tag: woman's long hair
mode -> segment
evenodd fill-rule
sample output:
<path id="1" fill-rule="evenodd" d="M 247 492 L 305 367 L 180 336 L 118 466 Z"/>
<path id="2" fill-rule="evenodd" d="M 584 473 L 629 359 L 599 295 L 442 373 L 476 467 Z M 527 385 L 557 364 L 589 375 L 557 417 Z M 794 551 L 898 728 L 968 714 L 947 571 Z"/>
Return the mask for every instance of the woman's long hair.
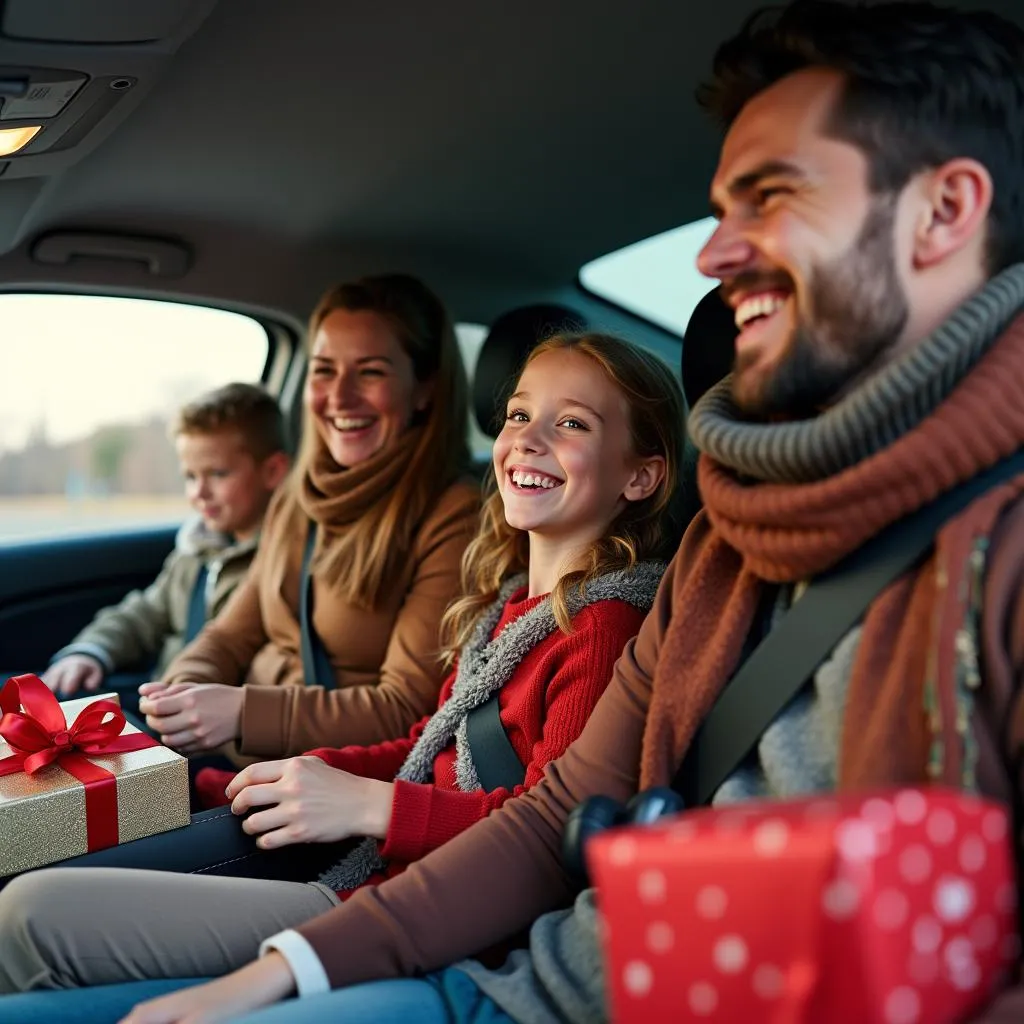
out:
<path id="1" fill-rule="evenodd" d="M 572 588 L 584 586 L 589 580 L 615 570 L 628 569 L 641 560 L 670 556 L 679 541 L 672 521 L 684 440 L 684 404 L 680 386 L 670 369 L 656 356 L 621 339 L 600 333 L 557 334 L 534 348 L 525 365 L 546 352 L 569 349 L 594 361 L 627 399 L 633 454 L 643 457 L 663 455 L 666 473 L 656 490 L 644 500 L 628 502 L 603 535 L 585 554 L 583 567 L 562 575 L 552 593 L 553 612 L 562 631 L 572 632 L 566 598 Z M 502 582 L 511 575 L 528 569 L 529 547 L 528 533 L 509 526 L 493 472 L 489 474 L 479 530 L 464 554 L 462 565 L 463 595 L 448 608 L 441 625 L 442 642 L 450 662 L 467 640 L 480 613 L 495 600 Z"/>
<path id="2" fill-rule="evenodd" d="M 309 350 L 322 323 L 334 310 L 369 311 L 387 321 L 412 363 L 416 381 L 434 383 L 429 408 L 413 420 L 422 430 L 421 437 L 395 489 L 326 547 L 316 562 L 317 575 L 335 585 L 347 602 L 362 608 L 375 608 L 409 555 L 417 528 L 440 496 L 467 467 L 469 459 L 466 437 L 468 390 L 466 375 L 452 323 L 440 299 L 417 278 L 400 273 L 366 277 L 330 288 L 319 302 L 310 317 L 307 342 Z M 304 411 L 303 439 L 296 465 L 296 484 L 310 470 L 322 441 L 308 405 Z"/>

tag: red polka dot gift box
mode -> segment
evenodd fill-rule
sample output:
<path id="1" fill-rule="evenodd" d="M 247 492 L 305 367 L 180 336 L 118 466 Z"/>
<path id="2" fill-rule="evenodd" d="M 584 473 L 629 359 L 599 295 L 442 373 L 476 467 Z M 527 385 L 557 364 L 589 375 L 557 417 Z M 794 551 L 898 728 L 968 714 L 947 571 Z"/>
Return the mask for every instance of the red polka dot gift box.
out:
<path id="1" fill-rule="evenodd" d="M 934 1024 L 969 1020 L 1006 981 L 1009 966 L 1017 959 L 1016 896 L 1006 813 L 1000 806 L 943 789 L 908 789 L 849 797 L 697 810 L 652 826 L 614 829 L 588 843 L 587 862 L 597 890 L 612 1020 L 618 1024 L 652 1024 L 687 1021 L 859 1024 Z"/>

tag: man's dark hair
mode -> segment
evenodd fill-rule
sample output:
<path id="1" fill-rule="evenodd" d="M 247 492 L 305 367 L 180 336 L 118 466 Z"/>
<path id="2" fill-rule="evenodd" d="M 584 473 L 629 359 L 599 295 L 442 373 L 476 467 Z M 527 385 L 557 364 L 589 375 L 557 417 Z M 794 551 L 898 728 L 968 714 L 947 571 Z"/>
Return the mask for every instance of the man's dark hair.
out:
<path id="1" fill-rule="evenodd" d="M 958 157 L 973 158 L 985 166 L 993 179 L 994 195 L 988 222 L 987 269 L 990 275 L 1024 258 L 1024 30 L 993 13 L 959 11 L 924 2 L 888 2 L 874 5 L 838 3 L 833 0 L 795 0 L 785 7 L 764 8 L 752 15 L 735 37 L 722 44 L 714 58 L 712 79 L 698 90 L 698 101 L 728 127 L 751 98 L 789 74 L 810 67 L 830 68 L 845 75 L 847 84 L 832 116 L 830 135 L 858 146 L 868 156 L 871 190 L 879 194 L 901 190 L 914 174 Z"/>

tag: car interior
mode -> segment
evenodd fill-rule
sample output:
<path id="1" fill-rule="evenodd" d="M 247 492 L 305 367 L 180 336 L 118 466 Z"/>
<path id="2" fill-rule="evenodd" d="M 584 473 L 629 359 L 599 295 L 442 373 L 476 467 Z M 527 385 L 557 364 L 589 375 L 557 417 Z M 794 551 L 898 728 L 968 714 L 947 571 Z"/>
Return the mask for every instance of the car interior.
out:
<path id="1" fill-rule="evenodd" d="M 89 0 L 5 0 L 0 5 L 0 129 L 38 128 L 22 148 L 0 159 L 0 293 L 95 295 L 168 300 L 242 313 L 262 324 L 268 340 L 262 382 L 279 397 L 294 432 L 298 432 L 306 320 L 322 290 L 336 281 L 393 270 L 417 274 L 443 297 L 455 321 L 487 329 L 471 372 L 474 425 L 493 437 L 496 399 L 527 351 L 546 332 L 568 324 L 619 333 L 680 369 L 688 405 L 729 371 L 732 317 L 714 294 L 697 303 L 685 337 L 584 287 L 579 270 L 591 260 L 705 216 L 720 134 L 693 99 L 715 49 L 760 3 L 730 0 L 702 6 L 653 0 L 566 0 L 542 6 L 450 1 L 429 6 L 400 0 L 365 5 L 333 0 Z M 177 522 L 21 537 L 0 536 L 0 675 L 42 670 L 52 654 L 102 607 L 154 578 L 172 545 Z M 1024 23 L 1019 0 L 961 0 L 963 7 L 992 9 Z M 683 494 L 688 520 L 699 508 L 691 451 Z M 153 368 L 176 355 L 162 347 L 151 354 Z M 95 370 L 116 380 L 121 368 L 112 362 Z"/>

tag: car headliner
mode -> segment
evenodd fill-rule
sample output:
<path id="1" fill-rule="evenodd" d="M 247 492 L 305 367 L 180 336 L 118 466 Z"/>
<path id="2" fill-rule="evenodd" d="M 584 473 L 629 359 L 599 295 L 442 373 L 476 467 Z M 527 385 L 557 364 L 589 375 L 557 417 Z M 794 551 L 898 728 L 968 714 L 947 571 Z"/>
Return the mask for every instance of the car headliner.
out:
<path id="1" fill-rule="evenodd" d="M 342 275 L 383 268 L 411 269 L 436 283 L 463 318 L 490 319 L 510 303 L 571 287 L 582 263 L 632 241 L 705 215 L 718 134 L 692 97 L 716 47 L 758 3 L 726 0 L 699 5 L 677 0 L 559 0 L 553 3 L 387 0 L 366 4 L 335 0 L 220 0 L 136 109 L 90 154 L 53 179 L 0 180 L 0 241 L 13 248 L 0 261 L 0 282 L 98 286 L 204 295 L 301 315 L 326 283 Z M 65 228 L 133 231 L 186 240 L 197 256 L 186 278 L 163 287 L 129 266 L 39 268 L 26 257 L 26 244 L 42 231 Z M 962 4 L 1023 16 L 1018 0 Z"/>

